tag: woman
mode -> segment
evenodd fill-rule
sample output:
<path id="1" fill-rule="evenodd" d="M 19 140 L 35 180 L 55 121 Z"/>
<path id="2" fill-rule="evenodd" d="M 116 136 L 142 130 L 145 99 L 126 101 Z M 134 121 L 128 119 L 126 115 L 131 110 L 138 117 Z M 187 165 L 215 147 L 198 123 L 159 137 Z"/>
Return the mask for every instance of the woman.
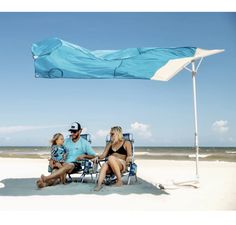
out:
<path id="1" fill-rule="evenodd" d="M 95 191 L 99 191 L 102 187 L 102 184 L 106 174 L 113 172 L 116 175 L 117 179 L 115 186 L 122 186 L 121 173 L 125 171 L 127 166 L 132 160 L 132 149 L 131 144 L 130 142 L 123 139 L 122 128 L 118 126 L 116 126 L 111 128 L 110 132 L 111 140 L 106 146 L 103 153 L 95 159 L 91 161 L 95 161 L 103 159 L 108 156 L 108 161 L 102 165 L 99 175 L 97 186 L 96 185 Z"/>

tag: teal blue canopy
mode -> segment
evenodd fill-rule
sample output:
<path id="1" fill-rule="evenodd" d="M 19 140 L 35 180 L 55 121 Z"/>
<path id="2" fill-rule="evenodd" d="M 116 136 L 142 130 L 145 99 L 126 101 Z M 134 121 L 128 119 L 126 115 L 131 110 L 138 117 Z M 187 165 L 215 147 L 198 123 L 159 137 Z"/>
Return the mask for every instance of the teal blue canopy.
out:
<path id="1" fill-rule="evenodd" d="M 121 50 L 99 50 L 91 51 L 82 47 L 70 43 L 57 38 L 51 38 L 32 44 L 32 52 L 34 60 L 35 70 L 36 77 L 45 78 L 67 78 L 90 79 L 111 79 L 115 78 L 120 79 L 147 79 L 167 81 L 193 61 L 210 55 L 222 52 L 224 50 L 206 50 L 194 47 L 162 48 L 155 47 L 145 48 L 129 48 Z"/>
<path id="2" fill-rule="evenodd" d="M 36 77 L 45 78 L 61 78 L 98 79 L 110 79 L 115 78 L 122 79 L 151 79 L 158 70 L 167 64 L 170 60 L 189 57 L 193 57 L 196 51 L 195 47 L 163 48 L 151 47 L 153 48 L 131 48 L 120 50 L 98 50 L 92 51 L 56 38 L 53 38 L 45 40 L 32 44 L 32 52 L 34 59 L 35 71 Z"/>

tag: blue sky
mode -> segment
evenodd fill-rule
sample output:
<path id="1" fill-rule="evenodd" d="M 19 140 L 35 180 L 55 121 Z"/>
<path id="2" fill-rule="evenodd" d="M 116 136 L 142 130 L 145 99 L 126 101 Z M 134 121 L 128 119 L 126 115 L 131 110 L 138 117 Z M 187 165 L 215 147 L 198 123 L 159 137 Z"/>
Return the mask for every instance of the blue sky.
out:
<path id="1" fill-rule="evenodd" d="M 235 88 L 236 80 L 234 65 L 236 61 L 236 13 L 88 13 L 0 13 L 0 94 L 0 146 L 11 145 L 47 145 L 52 135 L 58 131 L 68 136 L 67 130 L 71 122 L 79 121 L 86 132 L 92 133 L 93 145 L 104 145 L 104 139 L 111 126 L 120 125 L 127 131 L 134 133 L 136 145 L 157 146 L 192 146 L 194 138 L 192 83 L 191 74 L 187 71 L 183 71 L 168 82 L 137 80 L 103 80 L 35 79 L 31 47 L 32 43 L 51 37 L 57 37 L 91 50 L 100 49 L 121 49 L 131 47 L 170 47 L 191 46 L 209 49 L 225 49 L 224 53 L 208 57 L 203 60 L 197 75 L 197 92 L 200 146 L 236 146 L 236 109 L 235 102 L 236 92 Z"/>

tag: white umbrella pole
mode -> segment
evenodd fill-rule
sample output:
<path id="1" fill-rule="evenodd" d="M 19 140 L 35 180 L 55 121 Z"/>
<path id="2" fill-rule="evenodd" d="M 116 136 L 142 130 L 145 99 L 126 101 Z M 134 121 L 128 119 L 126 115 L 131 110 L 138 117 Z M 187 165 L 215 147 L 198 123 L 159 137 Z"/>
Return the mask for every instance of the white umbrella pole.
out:
<path id="1" fill-rule="evenodd" d="M 192 73 L 193 89 L 193 93 L 194 109 L 194 115 L 195 131 L 194 135 L 195 139 L 195 143 L 196 155 L 196 178 L 199 179 L 198 165 L 199 159 L 199 151 L 198 134 L 198 126 L 197 109 L 196 92 L 196 83 L 195 78 L 196 76 L 195 63 L 196 62 L 192 61 Z"/>
<path id="2" fill-rule="evenodd" d="M 199 186 L 199 175 L 198 171 L 199 153 L 198 134 L 198 125 L 197 114 L 197 110 L 196 91 L 196 79 L 195 79 L 197 71 L 196 70 L 195 65 L 195 61 L 192 61 L 192 70 L 185 68 L 190 71 L 191 71 L 192 75 L 193 87 L 193 93 L 194 111 L 194 118 L 195 130 L 194 135 L 196 154 L 196 161 L 195 159 L 196 165 L 196 176 L 194 180 L 182 181 L 173 181 L 173 185 L 176 187 L 187 186 L 192 186 L 196 188 L 200 187 Z M 165 185 L 164 186 L 165 188 Z"/>
<path id="3" fill-rule="evenodd" d="M 199 155 L 198 136 L 198 128 L 197 111 L 196 93 L 196 79 L 195 81 L 196 73 L 195 63 L 196 62 L 192 61 L 192 70 L 188 69 L 192 72 L 193 90 L 193 94 L 194 110 L 194 116 L 195 130 L 194 137 L 195 141 L 196 157 L 196 176 L 194 180 L 182 181 L 174 181 L 173 184 L 174 185 L 177 187 L 180 186 L 188 186 L 199 187 L 199 178 L 198 167 Z"/>

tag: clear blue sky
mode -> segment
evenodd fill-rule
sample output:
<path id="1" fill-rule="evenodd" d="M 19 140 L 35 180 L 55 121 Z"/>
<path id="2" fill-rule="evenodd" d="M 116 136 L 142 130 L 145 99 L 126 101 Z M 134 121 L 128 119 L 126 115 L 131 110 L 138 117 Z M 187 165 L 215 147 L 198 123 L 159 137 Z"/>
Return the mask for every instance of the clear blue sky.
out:
<path id="1" fill-rule="evenodd" d="M 236 146 L 236 106 L 235 102 L 236 92 L 236 78 L 235 74 L 236 52 L 236 13 L 70 13 L 0 13 L 0 130 L 0 145 L 48 145 L 48 141 L 54 133 L 61 132 L 66 135 L 70 122 L 79 121 L 86 131 L 92 134 L 94 145 L 104 145 L 104 138 L 110 127 L 114 125 L 121 125 L 125 131 L 131 131 L 135 134 L 136 145 L 169 146 L 192 146 L 194 138 L 192 83 L 191 74 L 187 71 L 183 71 L 171 80 L 167 82 L 136 80 L 103 80 L 35 79 L 31 47 L 32 43 L 51 37 L 57 37 L 91 50 L 100 49 L 119 49 L 131 47 L 170 47 L 191 46 L 209 49 L 225 49 L 224 53 L 205 58 L 201 64 L 197 78 L 197 97 L 198 105 L 200 146 Z"/>

